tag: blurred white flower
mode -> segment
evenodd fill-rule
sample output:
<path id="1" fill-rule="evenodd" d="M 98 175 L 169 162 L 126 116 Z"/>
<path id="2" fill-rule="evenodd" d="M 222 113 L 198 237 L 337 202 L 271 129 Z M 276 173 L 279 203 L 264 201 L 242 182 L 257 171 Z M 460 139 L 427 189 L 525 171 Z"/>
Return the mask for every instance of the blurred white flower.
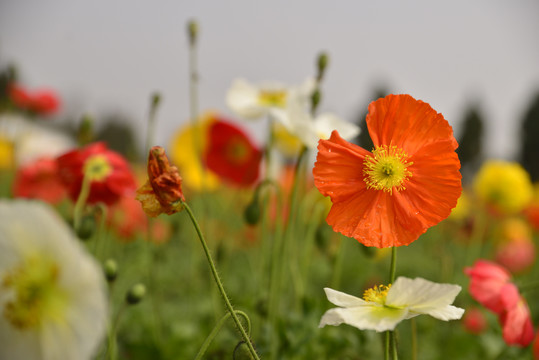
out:
<path id="1" fill-rule="evenodd" d="M 322 317 L 319 326 L 347 324 L 362 330 L 374 330 L 380 332 L 394 329 L 399 322 L 419 315 L 425 314 L 444 321 L 460 319 L 465 310 L 451 305 L 462 288 L 457 285 L 436 283 L 420 278 L 411 279 L 404 277 L 399 277 L 392 285 L 376 287 L 365 291 L 363 299 L 328 288 L 324 289 L 326 293 L 328 300 L 339 307 L 328 310 Z"/>
<path id="2" fill-rule="evenodd" d="M 107 321 L 107 303 L 105 291 L 105 284 L 100 266 L 85 250 L 65 223 L 48 205 L 38 202 L 21 200 L 9 201 L 1 200 L 0 208 L 0 359 L 19 360 L 48 360 L 71 359 L 84 360 L 93 358 L 105 332 Z"/>
<path id="3" fill-rule="evenodd" d="M 291 87 L 278 83 L 267 83 L 259 85 L 254 85 L 248 82 L 244 79 L 237 79 L 233 82 L 226 95 L 226 102 L 230 109 L 238 115 L 243 118 L 251 120 L 260 118 L 268 114 L 271 109 L 280 108 L 285 108 L 289 99 L 290 92 L 294 92 L 303 99 L 308 100 L 315 88 L 315 80 L 310 78 L 300 85 L 296 87 Z"/>
<path id="4" fill-rule="evenodd" d="M 309 108 L 310 102 L 305 102 L 305 97 L 295 91 L 291 91 L 286 107 L 271 109 L 271 115 L 277 120 L 293 135 L 300 139 L 305 146 L 310 149 L 316 148 L 319 139 L 328 139 L 332 131 L 337 130 L 341 136 L 346 140 L 350 140 L 359 134 L 360 128 L 355 124 L 343 120 L 331 113 L 322 113 L 313 118 Z"/>
<path id="5" fill-rule="evenodd" d="M 76 145 L 73 139 L 64 133 L 52 127 L 30 121 L 21 116 L 4 114 L 0 116 L 0 136 L 12 142 L 14 147 L 15 159 L 17 166 L 23 165 L 43 157 L 47 157 L 52 158 L 60 155 L 74 148 Z"/>

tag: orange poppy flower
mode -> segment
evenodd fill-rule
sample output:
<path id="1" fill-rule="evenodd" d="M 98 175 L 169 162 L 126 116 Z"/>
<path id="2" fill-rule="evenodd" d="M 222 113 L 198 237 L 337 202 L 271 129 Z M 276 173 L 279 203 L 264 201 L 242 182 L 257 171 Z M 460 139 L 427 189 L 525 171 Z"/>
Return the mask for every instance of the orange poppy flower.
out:
<path id="1" fill-rule="evenodd" d="M 414 241 L 429 228 L 447 217 L 455 206 L 462 190 L 459 160 L 455 150 L 458 146 L 449 123 L 427 104 L 408 95 L 389 95 L 370 104 L 366 122 L 374 147 L 372 152 L 343 140 L 335 130 L 329 140 L 319 140 L 317 160 L 313 170 L 315 184 L 322 194 L 331 198 L 333 204 L 326 221 L 336 231 L 356 239 L 365 245 L 380 248 L 407 245 Z"/>

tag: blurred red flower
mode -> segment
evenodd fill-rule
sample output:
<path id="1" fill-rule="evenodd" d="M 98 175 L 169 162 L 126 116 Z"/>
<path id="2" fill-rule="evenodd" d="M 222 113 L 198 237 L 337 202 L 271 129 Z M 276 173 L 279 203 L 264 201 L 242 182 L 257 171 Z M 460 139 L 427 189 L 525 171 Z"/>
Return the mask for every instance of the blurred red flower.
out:
<path id="1" fill-rule="evenodd" d="M 346 141 L 334 130 L 329 140 L 319 140 L 317 160 L 313 170 L 315 185 L 324 196 L 329 196 L 333 204 L 326 221 L 336 231 L 356 239 L 363 244 L 380 248 L 407 245 L 414 241 L 429 228 L 447 217 L 456 205 L 462 189 L 459 159 L 455 151 L 458 145 L 448 122 L 428 104 L 415 99 L 409 95 L 389 95 L 370 104 L 366 121 L 374 146 L 372 152 Z"/>
<path id="2" fill-rule="evenodd" d="M 488 309 L 496 313 L 500 313 L 504 310 L 508 300 L 502 301 L 502 294 L 506 293 L 511 294 L 515 293 L 510 290 L 516 286 L 511 283 L 511 275 L 506 269 L 499 265 L 489 261 L 483 260 L 477 260 L 472 268 L 468 267 L 464 271 L 470 278 L 469 291 L 473 298 Z"/>
<path id="3" fill-rule="evenodd" d="M 463 322 L 465 329 L 469 332 L 473 334 L 480 334 L 485 330 L 487 326 L 487 322 L 485 317 L 481 310 L 475 307 L 469 309 L 467 308 L 463 318 Z"/>
<path id="4" fill-rule="evenodd" d="M 528 346 L 533 339 L 534 333 L 529 309 L 526 301 L 521 295 L 516 285 L 511 282 L 511 277 L 508 271 L 500 265 L 484 260 L 477 260 L 472 268 L 466 268 L 465 272 L 471 279 L 469 290 L 473 298 L 484 306 L 497 314 L 500 323 L 502 327 L 504 341 L 509 345 Z"/>
<path id="5" fill-rule="evenodd" d="M 535 339 L 533 346 L 533 350 L 534 358 L 535 360 L 539 360 L 539 331 L 538 331 L 536 336 Z"/>
<path id="6" fill-rule="evenodd" d="M 9 87 L 9 96 L 14 105 L 21 109 L 33 112 L 40 115 L 49 115 L 57 111 L 60 106 L 60 100 L 56 93 L 52 90 L 47 89 L 37 90 L 33 92 L 30 92 L 19 85 L 15 84 L 11 84 Z"/>
<path id="7" fill-rule="evenodd" d="M 40 158 L 17 169 L 13 186 L 13 196 L 19 197 L 39 199 L 52 204 L 57 204 L 67 196 L 67 190 L 58 175 L 58 165 L 55 159 L 47 158 Z"/>
<path id="8" fill-rule="evenodd" d="M 259 169 L 262 153 L 252 142 L 243 130 L 231 123 L 219 117 L 215 122 L 210 125 L 208 143 L 205 150 L 204 159 L 207 167 L 220 177 L 238 186 L 250 186 L 258 179 L 259 173 Z"/>
<path id="9" fill-rule="evenodd" d="M 145 239 L 149 224 L 148 218 L 137 200 L 131 196 L 123 196 L 110 208 L 107 221 L 123 241 L 130 241 L 134 240 L 136 235 L 142 235 Z M 151 223 L 151 228 L 150 241 L 157 243 L 163 243 L 168 240 L 171 230 L 169 224 L 157 219 Z"/>
<path id="10" fill-rule="evenodd" d="M 104 143 L 98 142 L 89 145 L 83 148 L 71 151 L 61 156 L 57 159 L 60 177 L 68 189 L 69 194 L 72 200 L 76 201 L 80 193 L 84 176 L 87 176 L 90 183 L 90 191 L 87 202 L 91 204 L 102 202 L 108 205 L 113 205 L 121 196 L 135 192 L 136 187 L 135 180 L 128 163 L 123 156 L 118 153 L 108 149 Z"/>
<path id="11" fill-rule="evenodd" d="M 533 341 L 534 335 L 534 331 L 529 308 L 525 299 L 518 294 L 518 289 L 514 288 L 508 291 L 514 294 L 507 294 L 510 299 L 506 310 L 499 314 L 499 321 L 502 326 L 504 341 L 509 345 L 515 345 L 525 347 L 529 345 Z M 512 299 L 517 298 L 516 302 Z"/>

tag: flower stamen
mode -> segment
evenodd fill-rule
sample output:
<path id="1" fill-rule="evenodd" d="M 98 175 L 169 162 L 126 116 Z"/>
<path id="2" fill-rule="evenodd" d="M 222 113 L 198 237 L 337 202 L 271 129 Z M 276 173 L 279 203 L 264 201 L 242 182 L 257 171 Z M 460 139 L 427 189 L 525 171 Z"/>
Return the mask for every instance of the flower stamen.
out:
<path id="1" fill-rule="evenodd" d="M 408 155 L 402 149 L 395 146 L 382 145 L 373 149 L 373 155 L 366 155 L 364 162 L 364 168 L 363 172 L 365 176 L 364 179 L 368 189 L 382 190 L 388 192 L 392 195 L 394 189 L 397 191 L 402 191 L 406 189 L 403 183 L 413 175 L 407 168 L 414 163 L 407 161 Z"/>
<path id="2" fill-rule="evenodd" d="M 387 286 L 383 285 L 375 286 L 366 290 L 365 291 L 363 297 L 364 300 L 368 302 L 373 302 L 384 306 L 387 295 L 388 292 L 391 287 L 391 283 Z"/>

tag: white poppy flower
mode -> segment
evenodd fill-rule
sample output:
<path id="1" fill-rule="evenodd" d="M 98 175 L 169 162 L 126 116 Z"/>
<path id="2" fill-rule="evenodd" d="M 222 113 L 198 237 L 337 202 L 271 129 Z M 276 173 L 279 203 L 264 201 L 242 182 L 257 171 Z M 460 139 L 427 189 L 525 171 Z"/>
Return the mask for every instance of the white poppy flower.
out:
<path id="1" fill-rule="evenodd" d="M 34 122 L 28 120 L 23 117 L 15 115 L 0 115 L 0 137 L 7 139 L 14 144 L 16 163 L 18 165 L 29 163 L 41 157 L 56 157 L 74 148 L 76 144 L 73 139 L 66 134 L 56 129 Z"/>
<path id="2" fill-rule="evenodd" d="M 267 83 L 259 85 L 254 85 L 243 79 L 236 79 L 228 91 L 226 97 L 226 102 L 230 109 L 241 117 L 251 120 L 260 118 L 268 114 L 271 109 L 286 107 L 291 91 L 293 91 L 305 99 L 309 99 L 315 88 L 315 83 L 314 79 L 307 79 L 304 83 L 297 87 L 289 87 L 279 83 Z"/>
<path id="3" fill-rule="evenodd" d="M 8 201 L 2 200 L 0 207 L 0 359 L 23 360 L 91 359 L 101 341 L 106 329 L 107 321 L 107 303 L 105 291 L 105 284 L 100 266 L 86 251 L 62 219 L 45 203 L 22 200 Z"/>
<path id="4" fill-rule="evenodd" d="M 362 330 L 374 330 L 378 332 L 394 330 L 397 324 L 403 320 L 409 319 L 419 315 L 425 314 L 444 321 L 460 319 L 465 310 L 451 305 L 462 288 L 457 285 L 436 283 L 420 278 L 412 279 L 400 276 L 392 285 L 376 287 L 365 291 L 363 299 L 328 288 L 324 289 L 326 293 L 328 300 L 339 307 L 328 310 L 321 319 L 319 327 L 327 325 L 339 325 L 343 323 L 350 325 Z"/>
<path id="5" fill-rule="evenodd" d="M 309 103 L 305 102 L 305 98 L 295 92 L 291 92 L 289 100 L 286 107 L 281 109 L 271 109 L 271 115 L 277 120 L 292 134 L 301 140 L 301 141 L 307 148 L 312 149 L 316 148 L 319 139 L 328 139 L 333 131 L 337 130 L 341 136 L 346 140 L 350 140 L 359 134 L 360 130 L 357 125 L 341 119 L 332 113 L 323 113 L 313 118 L 310 113 L 309 108 Z"/>

